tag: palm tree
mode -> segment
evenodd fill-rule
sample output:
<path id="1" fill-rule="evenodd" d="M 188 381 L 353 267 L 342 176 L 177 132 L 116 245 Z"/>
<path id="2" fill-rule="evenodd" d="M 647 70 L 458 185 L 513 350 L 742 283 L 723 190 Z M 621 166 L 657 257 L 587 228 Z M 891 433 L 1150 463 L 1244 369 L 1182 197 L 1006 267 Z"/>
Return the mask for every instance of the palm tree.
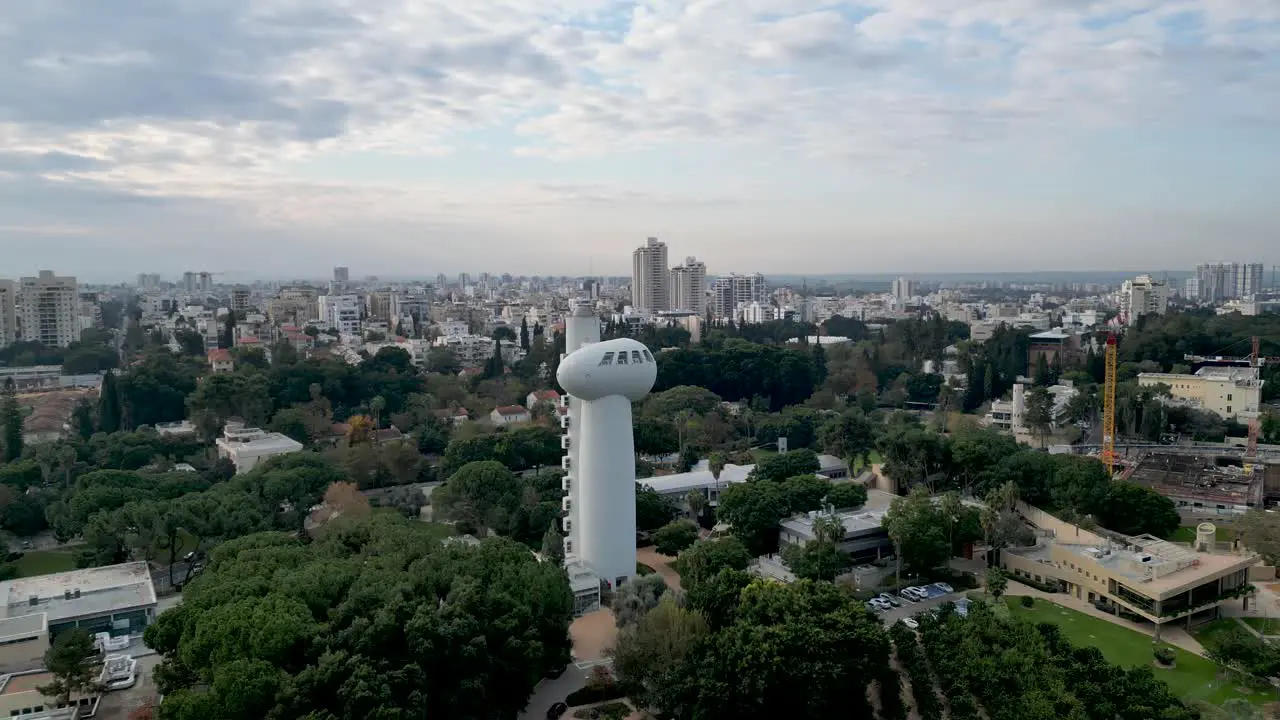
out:
<path id="1" fill-rule="evenodd" d="M 696 522 L 702 513 L 706 506 L 707 500 L 705 496 L 702 492 L 695 490 L 691 490 L 686 496 L 685 500 L 690 512 L 690 519 Z"/>
<path id="2" fill-rule="evenodd" d="M 386 407 L 386 401 L 383 396 L 379 395 L 373 398 L 370 402 L 370 408 L 375 424 L 375 429 L 381 427 L 382 419 L 382 414 Z"/>

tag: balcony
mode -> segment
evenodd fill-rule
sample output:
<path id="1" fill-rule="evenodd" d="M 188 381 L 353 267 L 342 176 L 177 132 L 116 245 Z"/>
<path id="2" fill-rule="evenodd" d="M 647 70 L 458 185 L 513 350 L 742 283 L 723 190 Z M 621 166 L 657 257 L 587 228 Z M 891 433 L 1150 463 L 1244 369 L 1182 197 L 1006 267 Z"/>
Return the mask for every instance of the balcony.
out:
<path id="1" fill-rule="evenodd" d="M 560 405 L 566 408 L 570 407 L 570 396 L 566 394 L 560 397 Z"/>
<path id="2" fill-rule="evenodd" d="M 571 449 L 571 437 L 568 435 L 564 435 L 560 437 L 560 443 L 561 449 L 567 451 Z"/>
<path id="3" fill-rule="evenodd" d="M 572 512 L 572 497 L 563 497 L 562 500 L 562 509 L 566 512 Z"/>
<path id="4" fill-rule="evenodd" d="M 562 478 L 561 484 L 562 490 L 567 493 L 572 491 L 572 476 L 567 475 Z"/>
<path id="5" fill-rule="evenodd" d="M 562 469 L 566 471 L 572 471 L 572 462 L 570 456 L 567 455 L 562 457 L 561 464 Z"/>
<path id="6" fill-rule="evenodd" d="M 562 521 L 562 527 L 565 534 L 568 534 L 572 532 L 572 523 L 570 518 L 564 518 Z"/>
<path id="7" fill-rule="evenodd" d="M 571 425 L 571 416 L 567 414 L 559 417 L 560 427 L 565 430 L 570 429 Z"/>

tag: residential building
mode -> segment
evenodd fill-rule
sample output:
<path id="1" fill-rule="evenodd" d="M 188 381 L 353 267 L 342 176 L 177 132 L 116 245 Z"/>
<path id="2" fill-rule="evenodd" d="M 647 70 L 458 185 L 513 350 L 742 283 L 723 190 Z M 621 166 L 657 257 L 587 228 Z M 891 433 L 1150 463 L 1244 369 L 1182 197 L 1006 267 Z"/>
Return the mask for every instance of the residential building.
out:
<path id="1" fill-rule="evenodd" d="M 345 287 L 349 282 L 349 267 L 338 266 L 333 268 L 333 282 L 338 285 Z"/>
<path id="2" fill-rule="evenodd" d="M 250 289 L 245 286 L 237 286 L 231 290 L 230 310 L 239 313 L 243 313 L 249 310 L 252 305 L 251 300 L 252 294 Z"/>
<path id="3" fill-rule="evenodd" d="M 1260 263 L 1219 263 L 1198 265 L 1196 269 L 1196 295 L 1192 298 L 1208 302 L 1220 302 L 1224 300 L 1249 297 L 1261 291 L 1264 277 L 1264 266 Z"/>
<path id="4" fill-rule="evenodd" d="M 67 629 L 80 628 L 92 634 L 104 632 L 114 636 L 140 635 L 156 616 L 156 596 L 147 562 L 133 562 L 122 564 L 21 578 L 0 583 L 0 599 L 5 602 L 0 628 L 0 667 L 11 670 L 39 667 L 44 652 L 56 636 Z"/>
<path id="5" fill-rule="evenodd" d="M 903 277 L 899 277 L 891 282 L 891 292 L 895 299 L 900 304 L 906 303 L 918 294 L 918 289 L 916 281 Z"/>
<path id="6" fill-rule="evenodd" d="M 564 521 L 566 534 L 575 533 L 572 547 L 566 545 L 566 555 L 596 574 L 608 588 L 618 588 L 636 575 L 636 537 L 635 457 L 631 405 L 645 397 L 653 387 L 657 373 L 656 361 L 645 345 L 627 337 L 600 342 L 585 342 L 576 329 L 574 340 L 583 343 L 560 362 L 556 379 L 577 405 L 565 421 L 573 430 L 562 440 L 569 453 L 562 462 L 569 474 L 564 479 L 568 494 L 564 499 L 565 511 L 578 510 Z M 598 333 L 599 323 L 593 315 L 585 318 Z M 590 333 L 585 322 L 581 330 Z"/>
<path id="7" fill-rule="evenodd" d="M 1150 275 L 1139 275 L 1134 279 L 1123 283 L 1119 296 L 1120 316 L 1125 323 L 1131 326 L 1136 325 L 1140 317 L 1147 315 L 1164 315 L 1167 311 L 1169 293 L 1167 284 L 1153 279 Z"/>
<path id="8" fill-rule="evenodd" d="M 300 324 L 320 318 L 317 300 L 318 294 L 314 288 L 306 287 L 283 288 L 276 297 L 266 301 L 266 309 L 269 320 L 274 324 L 282 324 L 287 323 Z"/>
<path id="9" fill-rule="evenodd" d="M 544 390 L 540 391 L 534 391 L 529 393 L 526 398 L 526 406 L 531 410 L 537 405 L 541 403 L 556 405 L 560 405 L 560 394 L 554 390 Z"/>
<path id="10" fill-rule="evenodd" d="M 668 287 L 668 256 L 666 244 L 651 236 L 643 246 L 633 251 L 632 296 L 632 305 L 637 311 L 654 312 L 670 309 Z"/>
<path id="11" fill-rule="evenodd" d="M 0 278 L 0 348 L 6 347 L 18 339 L 17 314 L 17 286 L 14 281 Z"/>
<path id="12" fill-rule="evenodd" d="M 523 406 L 515 405 L 496 407 L 490 414 L 490 420 L 492 424 L 499 427 L 503 426 L 526 423 L 530 422 L 532 418 L 530 411 Z"/>
<path id="13" fill-rule="evenodd" d="M 344 295 L 324 295 L 317 298 L 320 320 L 342 335 L 360 335 L 362 327 L 360 298 L 352 293 Z"/>
<path id="14" fill-rule="evenodd" d="M 1218 617 L 1220 604 L 1247 591 L 1250 568 L 1261 560 L 1254 554 L 1220 554 L 1213 551 L 1215 543 L 1196 543 L 1200 550 L 1145 535 L 1133 537 L 1104 537 L 1062 521 L 1038 509 L 1020 503 L 1019 513 L 1038 530 L 1036 546 L 999 550 L 999 562 L 1010 574 L 1057 587 L 1063 592 L 1117 614 L 1122 611 L 1154 624 L 1157 640 L 1163 624 Z"/>
<path id="15" fill-rule="evenodd" d="M 1191 374 L 1159 373 L 1142 373 L 1138 375 L 1139 386 L 1167 385 L 1173 401 L 1212 412 L 1225 419 L 1256 414 L 1259 410 L 1263 381 L 1258 368 L 1235 365 L 1205 365 Z"/>
<path id="16" fill-rule="evenodd" d="M 211 272 L 203 271 L 198 274 L 197 278 L 198 290 L 203 293 L 207 294 L 212 292 L 213 288 L 213 276 Z"/>
<path id="17" fill-rule="evenodd" d="M 38 688 L 50 685 L 54 679 L 53 674 L 43 669 L 26 669 L 0 676 L 0 717 L 20 717 L 24 720 L 78 720 L 96 715 L 102 695 L 96 693 L 72 693 L 69 705 L 61 705 L 56 697 L 44 695 Z"/>
<path id="18" fill-rule="evenodd" d="M 88 291 L 87 293 L 79 293 L 76 311 L 76 334 L 77 340 L 83 331 L 102 327 L 102 314 L 99 295 Z"/>
<path id="19" fill-rule="evenodd" d="M 727 320 L 735 318 L 738 308 L 753 303 L 770 304 L 767 283 L 761 273 L 744 274 L 731 273 L 717 277 L 712 286 L 711 309 L 716 320 Z"/>
<path id="20" fill-rule="evenodd" d="M 1070 368 L 1083 357 L 1082 333 L 1061 328 L 1056 328 L 1031 334 L 1029 338 L 1026 375 L 1034 378 L 1042 356 L 1049 368 L 1060 367 Z"/>
<path id="21" fill-rule="evenodd" d="M 461 335 L 442 335 L 434 340 L 434 346 L 447 348 L 454 353 L 461 365 L 465 368 L 477 368 L 482 366 L 493 356 L 494 342 L 492 338 L 476 335 L 465 334 Z"/>
<path id="22" fill-rule="evenodd" d="M 25 277 L 21 279 L 20 300 L 20 312 L 23 340 L 30 342 L 38 342 L 49 347 L 66 347 L 80 338 L 77 315 L 79 297 L 76 278 L 67 276 L 55 276 L 52 271 L 42 270 L 37 277 Z"/>
<path id="23" fill-rule="evenodd" d="M 215 440 L 219 456 L 231 460 L 238 474 L 249 472 L 260 462 L 274 456 L 302 451 L 302 444 L 280 433 L 268 432 L 234 423 L 228 423 L 221 437 Z"/>
<path id="24" fill-rule="evenodd" d="M 695 257 L 686 257 L 684 264 L 671 268 L 669 283 L 669 310 L 688 311 L 699 317 L 705 316 L 707 303 L 706 265 L 698 261 Z"/>
<path id="25" fill-rule="evenodd" d="M 234 371 L 234 362 L 229 349 L 221 348 L 215 348 L 207 351 L 207 358 L 214 373 L 222 373 Z"/>
<path id="26" fill-rule="evenodd" d="M 183 273 L 182 279 L 180 283 L 180 289 L 181 289 L 188 293 L 195 293 L 198 289 L 198 282 L 196 273 L 189 271 Z"/>

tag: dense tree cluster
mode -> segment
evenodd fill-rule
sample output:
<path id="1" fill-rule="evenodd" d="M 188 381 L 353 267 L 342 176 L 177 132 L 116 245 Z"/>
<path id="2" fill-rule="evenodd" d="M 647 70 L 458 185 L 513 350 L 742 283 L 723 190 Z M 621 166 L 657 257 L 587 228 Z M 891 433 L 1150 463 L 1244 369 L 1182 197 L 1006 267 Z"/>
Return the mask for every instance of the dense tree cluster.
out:
<path id="1" fill-rule="evenodd" d="M 214 552 L 208 569 L 187 590 L 181 605 L 161 615 L 146 633 L 147 644 L 165 656 L 155 673 L 157 687 L 164 696 L 159 715 L 167 720 L 204 720 L 211 718 L 342 720 L 425 717 L 485 720 L 515 717 L 544 673 L 562 668 L 569 659 L 568 625 L 572 614 L 572 596 L 562 570 L 536 561 L 522 545 L 490 538 L 476 548 L 443 544 L 431 527 L 387 515 L 334 525 L 309 544 L 283 533 L 256 534 L 226 542 Z"/>
<path id="2" fill-rule="evenodd" d="M 557 469 L 526 478 L 518 477 L 500 463 L 493 461 L 474 461 L 463 466 L 432 494 L 433 511 L 437 519 L 454 521 L 460 532 L 483 536 L 490 531 L 525 543 L 532 547 L 540 547 L 549 528 L 560 514 L 563 491 L 561 485 L 562 472 Z"/>
<path id="3" fill-rule="evenodd" d="M 1096 647 L 1072 647 L 1055 624 L 1035 624 L 1000 616 L 983 603 L 974 603 L 966 618 L 958 615 L 945 605 L 937 615 L 921 618 L 919 639 L 939 688 L 947 698 L 952 718 L 1003 720 L 1087 720 L 1093 718 L 1125 720 L 1196 720 L 1200 714 L 1186 706 L 1145 666 L 1125 670 L 1107 662 Z M 915 634 L 898 631 L 893 636 L 901 660 L 904 647 L 915 642 Z M 918 682 L 910 670 L 913 690 Z"/>

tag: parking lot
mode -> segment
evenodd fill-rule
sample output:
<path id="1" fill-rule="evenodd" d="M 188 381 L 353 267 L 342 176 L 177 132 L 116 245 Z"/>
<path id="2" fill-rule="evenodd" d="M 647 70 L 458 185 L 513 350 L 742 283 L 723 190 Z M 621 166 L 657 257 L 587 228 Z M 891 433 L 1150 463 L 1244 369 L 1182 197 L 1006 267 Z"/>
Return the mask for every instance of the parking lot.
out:
<path id="1" fill-rule="evenodd" d="M 904 618 L 913 616 L 919 613 L 939 606 L 947 602 L 955 602 L 964 597 L 963 592 L 945 592 L 934 586 L 925 586 L 930 592 L 930 597 L 924 600 L 913 602 L 901 597 L 897 596 L 901 605 L 886 611 L 878 611 L 877 613 L 886 625 L 894 623 Z"/>

